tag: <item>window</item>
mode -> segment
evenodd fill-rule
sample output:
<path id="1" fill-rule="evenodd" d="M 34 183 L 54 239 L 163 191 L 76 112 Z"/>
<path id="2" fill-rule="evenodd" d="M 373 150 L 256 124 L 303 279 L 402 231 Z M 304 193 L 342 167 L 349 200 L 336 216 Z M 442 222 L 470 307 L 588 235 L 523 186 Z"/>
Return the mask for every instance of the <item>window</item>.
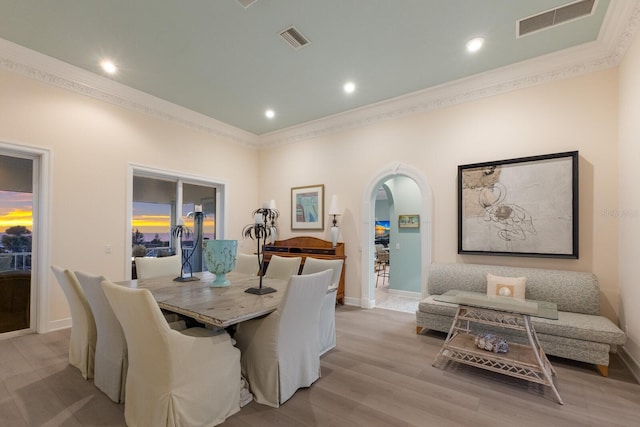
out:
<path id="1" fill-rule="evenodd" d="M 224 184 L 212 181 L 208 182 L 202 179 L 134 168 L 132 174 L 131 235 L 131 246 L 132 256 L 164 256 L 180 254 L 184 257 L 190 256 L 190 262 L 193 272 L 203 271 L 205 267 L 202 254 L 203 241 L 207 239 L 215 239 L 220 232 L 218 217 L 221 211 L 219 199 L 224 193 Z M 173 227 L 178 223 L 179 217 L 190 232 L 183 234 L 181 243 L 172 238 Z M 195 224 L 193 214 L 197 205 L 201 207 L 205 217 L 202 224 Z"/>

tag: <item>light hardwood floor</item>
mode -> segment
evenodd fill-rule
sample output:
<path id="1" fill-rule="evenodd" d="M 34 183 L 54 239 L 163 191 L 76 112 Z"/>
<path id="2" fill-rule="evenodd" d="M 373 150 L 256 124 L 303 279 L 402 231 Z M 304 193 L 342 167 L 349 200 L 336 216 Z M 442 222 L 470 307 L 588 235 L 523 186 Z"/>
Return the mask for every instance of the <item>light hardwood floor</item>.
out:
<path id="1" fill-rule="evenodd" d="M 414 314 L 380 309 L 366 310 L 340 306 L 336 312 L 338 347 L 322 357 L 322 377 L 311 388 L 300 390 L 278 410 L 252 402 L 225 422 L 223 426 L 494 426 L 626 426 L 640 426 L 640 387 L 617 357 L 613 355 L 609 378 L 602 378 L 592 366 L 550 357 L 558 373 L 557 386 L 565 404 L 557 405 L 548 387 L 452 363 L 447 364 L 441 369 L 430 366 L 444 339 L 443 334 L 416 335 Z M 0 341 L 0 426 L 124 426 L 123 405 L 113 403 L 88 381 L 83 380 L 77 370 L 67 364 L 68 330 L 41 335 L 28 335 Z"/>

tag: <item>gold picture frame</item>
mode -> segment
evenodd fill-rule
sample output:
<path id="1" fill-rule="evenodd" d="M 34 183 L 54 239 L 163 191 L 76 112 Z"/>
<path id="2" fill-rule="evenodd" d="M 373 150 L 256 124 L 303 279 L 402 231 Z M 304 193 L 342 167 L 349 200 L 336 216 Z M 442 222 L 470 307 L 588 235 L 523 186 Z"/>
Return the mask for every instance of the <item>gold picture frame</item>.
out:
<path id="1" fill-rule="evenodd" d="M 420 229 L 420 218 L 419 214 L 407 214 L 405 215 L 399 215 L 398 220 L 398 228 L 405 228 Z"/>

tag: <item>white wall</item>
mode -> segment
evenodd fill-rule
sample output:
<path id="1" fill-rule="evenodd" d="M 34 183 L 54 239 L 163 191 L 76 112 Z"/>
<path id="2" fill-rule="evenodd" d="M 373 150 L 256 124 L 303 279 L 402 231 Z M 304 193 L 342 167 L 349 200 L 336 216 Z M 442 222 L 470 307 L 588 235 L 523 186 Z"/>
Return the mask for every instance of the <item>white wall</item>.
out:
<path id="1" fill-rule="evenodd" d="M 260 162 L 265 171 L 261 176 L 260 191 L 262 198 L 276 198 L 280 206 L 289 204 L 291 187 L 325 183 L 326 194 L 338 194 L 345 210 L 340 227 L 347 254 L 346 298 L 361 300 L 361 203 L 364 191 L 378 172 L 398 162 L 408 165 L 422 172 L 432 187 L 433 199 L 433 261 L 477 263 L 550 268 L 593 272 L 600 278 L 602 314 L 617 322 L 620 299 L 618 285 L 618 221 L 604 213 L 618 208 L 618 180 L 617 131 L 618 89 L 617 70 L 611 69 L 575 78 L 554 82 L 472 102 L 392 120 L 388 120 L 294 144 L 276 147 L 261 151 Z M 568 151 L 580 151 L 580 260 L 457 255 L 457 201 L 456 175 L 457 165 Z M 283 239 L 299 234 L 289 231 L 290 212 L 284 207 L 280 221 Z M 329 240 L 329 230 L 326 226 L 324 232 L 306 233 Z"/>
<path id="2" fill-rule="evenodd" d="M 637 266 L 640 255 L 640 190 L 637 185 L 640 181 L 640 170 L 638 163 L 640 156 L 640 35 L 636 35 L 635 40 L 626 55 L 620 67 L 620 86 L 619 95 L 620 99 L 619 116 L 620 131 L 619 148 L 619 208 L 611 213 L 612 221 L 619 223 L 619 257 L 620 317 L 622 329 L 627 331 L 628 338 L 625 347 L 626 353 L 636 368 L 636 377 L 640 379 L 640 310 L 636 307 L 640 301 L 640 271 Z"/>
<path id="3" fill-rule="evenodd" d="M 127 172 L 130 164 L 145 165 L 189 175 L 221 180 L 227 184 L 228 209 L 226 237 L 241 239 L 241 228 L 252 220 L 251 211 L 258 205 L 258 152 L 214 137 L 45 84 L 8 72 L 0 71 L 0 142 L 49 149 L 51 153 L 51 263 L 72 269 L 80 269 L 106 276 L 115 281 L 124 279 L 129 265 L 124 256 L 131 227 L 126 221 Z M 43 286 L 49 287 L 48 324 L 70 317 L 65 297 L 50 274 Z M 105 244 L 112 245 L 112 253 L 105 254 Z"/>

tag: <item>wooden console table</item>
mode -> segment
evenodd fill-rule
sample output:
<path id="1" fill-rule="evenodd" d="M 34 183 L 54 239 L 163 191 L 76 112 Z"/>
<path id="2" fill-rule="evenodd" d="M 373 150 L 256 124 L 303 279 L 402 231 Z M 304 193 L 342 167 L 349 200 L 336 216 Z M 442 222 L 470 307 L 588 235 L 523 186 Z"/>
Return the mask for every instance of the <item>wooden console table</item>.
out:
<path id="1" fill-rule="evenodd" d="M 345 270 L 346 264 L 346 260 L 344 243 L 338 243 L 334 249 L 331 242 L 309 236 L 304 236 L 276 241 L 271 245 L 264 245 L 264 266 L 265 270 L 273 254 L 284 257 L 302 257 L 300 271 L 302 271 L 306 257 L 331 260 L 336 259 L 342 259 L 343 263 L 342 270 L 336 296 L 336 301 L 340 304 L 344 304 Z"/>
<path id="2" fill-rule="evenodd" d="M 440 351 L 434 360 L 433 366 L 437 365 L 441 359 L 446 359 L 546 385 L 551 388 L 558 403 L 563 404 L 562 400 L 552 378 L 557 374 L 542 349 L 530 320 L 530 316 L 557 319 L 557 308 L 555 303 L 529 300 L 518 300 L 507 297 L 490 297 L 484 294 L 452 290 L 433 298 L 438 301 L 458 304 L 459 307 L 448 335 Z M 495 327 L 520 331 L 526 335 L 529 345 L 509 343 L 509 351 L 505 353 L 495 353 L 478 348 L 474 341 L 475 337 L 471 330 L 470 323 L 489 325 Z"/>

